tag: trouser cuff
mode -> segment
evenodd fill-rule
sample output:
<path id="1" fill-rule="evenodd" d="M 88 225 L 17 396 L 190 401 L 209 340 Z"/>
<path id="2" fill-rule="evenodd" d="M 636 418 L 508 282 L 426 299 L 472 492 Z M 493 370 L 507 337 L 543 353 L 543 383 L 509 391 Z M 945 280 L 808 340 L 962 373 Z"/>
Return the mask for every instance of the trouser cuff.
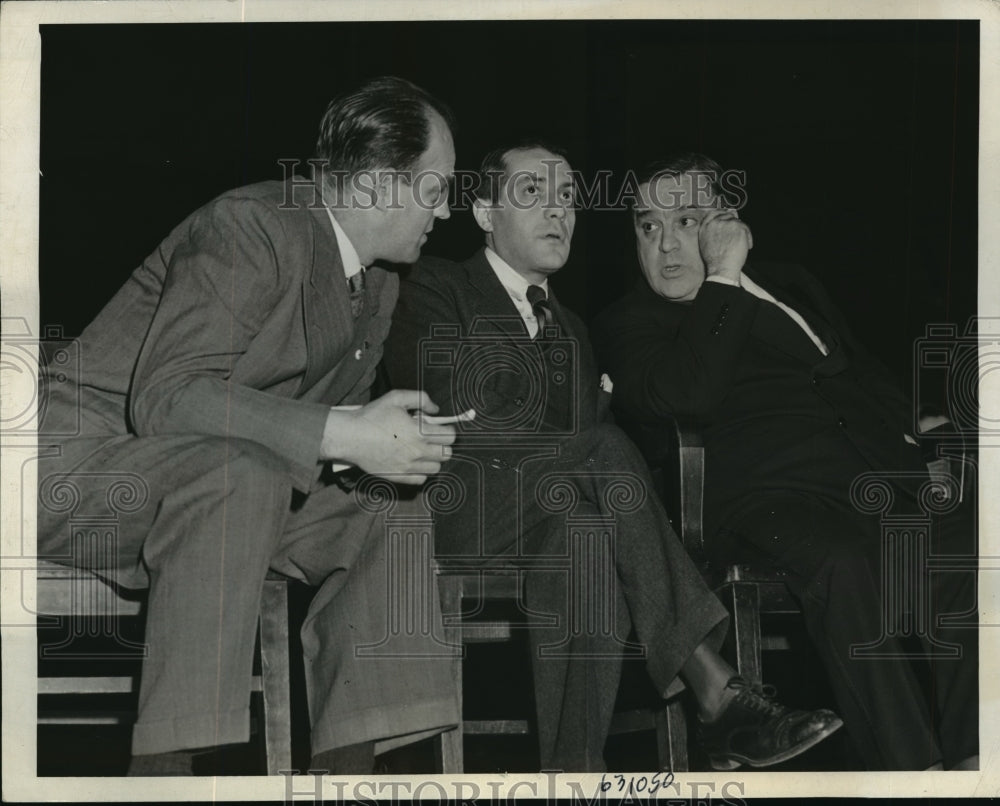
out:
<path id="1" fill-rule="evenodd" d="M 143 755 L 246 742 L 250 739 L 249 720 L 249 707 L 228 712 L 185 716 L 162 720 L 137 722 L 133 729 L 132 742 L 132 755 Z"/>

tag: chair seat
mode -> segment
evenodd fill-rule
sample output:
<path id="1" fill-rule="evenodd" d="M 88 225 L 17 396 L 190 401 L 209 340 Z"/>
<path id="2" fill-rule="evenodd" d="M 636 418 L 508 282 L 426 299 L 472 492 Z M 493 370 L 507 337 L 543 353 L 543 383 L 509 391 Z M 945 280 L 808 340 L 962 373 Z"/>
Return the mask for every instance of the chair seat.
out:
<path id="1" fill-rule="evenodd" d="M 733 564 L 726 567 L 725 582 L 783 583 L 787 583 L 790 575 L 785 570 L 746 564 Z"/>
<path id="2" fill-rule="evenodd" d="M 96 573 L 45 560 L 39 560 L 36 576 L 37 605 L 39 614 L 54 616 L 95 616 L 99 615 L 136 616 L 140 614 L 145 598 L 145 591 L 126 589 L 102 578 Z"/>
<path id="3" fill-rule="evenodd" d="M 108 654 L 73 654 L 66 639 L 57 644 L 40 645 L 41 658 L 61 658 L 52 668 L 77 671 L 81 661 L 134 658 L 144 656 L 144 646 L 125 641 L 119 636 L 116 618 L 141 616 L 145 604 L 147 591 L 125 588 L 90 571 L 39 559 L 36 574 L 36 610 L 41 627 L 44 617 L 62 617 L 83 622 L 72 625 L 70 639 L 84 636 L 113 638 L 118 649 Z M 261 672 L 251 678 L 251 692 L 262 694 L 265 726 L 264 736 L 269 776 L 291 768 L 291 719 L 287 578 L 270 572 L 263 585 L 260 616 L 260 644 Z M 109 676 L 81 676 L 77 674 L 52 674 L 38 677 L 38 696 L 47 698 L 86 695 L 137 695 L 139 678 L 132 672 Z M 48 725 L 127 725 L 135 722 L 135 711 L 118 706 L 101 709 L 40 708 L 38 723 Z"/>
<path id="4" fill-rule="evenodd" d="M 757 607 L 762 614 L 797 614 L 802 611 L 798 602 L 792 595 L 788 586 L 789 574 L 783 570 L 742 564 L 727 566 L 722 583 L 715 588 L 717 592 L 731 585 L 753 585 L 757 590 Z"/>

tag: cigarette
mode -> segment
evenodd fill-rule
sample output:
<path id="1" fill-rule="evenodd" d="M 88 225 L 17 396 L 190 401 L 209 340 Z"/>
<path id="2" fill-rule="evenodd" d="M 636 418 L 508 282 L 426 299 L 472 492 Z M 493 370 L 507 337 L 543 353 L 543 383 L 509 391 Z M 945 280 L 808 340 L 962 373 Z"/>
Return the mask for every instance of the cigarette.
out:
<path id="1" fill-rule="evenodd" d="M 452 424 L 458 422 L 466 422 L 474 419 L 476 413 L 474 409 L 470 409 L 457 415 L 445 416 L 437 416 L 420 413 L 421 420 L 429 424 Z"/>

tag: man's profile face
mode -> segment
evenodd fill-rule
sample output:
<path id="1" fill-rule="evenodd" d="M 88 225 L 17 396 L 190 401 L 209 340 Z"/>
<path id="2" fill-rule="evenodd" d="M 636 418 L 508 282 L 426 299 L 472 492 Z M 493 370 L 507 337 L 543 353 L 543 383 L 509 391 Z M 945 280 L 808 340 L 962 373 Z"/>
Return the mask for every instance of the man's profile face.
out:
<path id="1" fill-rule="evenodd" d="M 640 186 L 638 203 L 634 211 L 634 224 L 639 262 L 643 273 L 650 286 L 657 294 L 671 300 L 686 301 L 694 299 L 706 276 L 706 270 L 699 247 L 699 231 L 702 219 L 717 201 L 705 185 L 704 178 L 682 173 L 679 177 L 662 176 Z"/>
<path id="2" fill-rule="evenodd" d="M 561 268 L 568 258 L 575 221 L 575 188 L 569 164 L 562 158 L 543 148 L 511 150 L 503 158 L 506 168 L 497 202 L 483 207 L 478 222 L 487 232 L 487 242 L 499 256 L 513 268 L 532 282 Z"/>
<path id="3" fill-rule="evenodd" d="M 431 113 L 430 128 L 427 148 L 409 176 L 401 175 L 394 179 L 395 186 L 393 191 L 379 257 L 394 263 L 414 263 L 419 257 L 421 248 L 426 241 L 436 218 L 447 219 L 450 215 L 448 204 L 449 181 L 454 175 L 455 152 L 451 134 L 444 120 L 436 113 Z"/>

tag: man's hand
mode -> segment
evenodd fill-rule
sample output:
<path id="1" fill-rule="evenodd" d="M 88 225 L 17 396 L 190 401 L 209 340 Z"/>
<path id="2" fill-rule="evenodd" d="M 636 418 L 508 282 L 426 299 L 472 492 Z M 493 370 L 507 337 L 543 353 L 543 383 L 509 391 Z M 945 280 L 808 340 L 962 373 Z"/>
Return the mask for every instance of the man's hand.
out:
<path id="1" fill-rule="evenodd" d="M 752 235 L 748 226 L 738 218 L 738 213 L 734 209 L 726 208 L 711 211 L 702 219 L 699 231 L 699 246 L 702 259 L 706 267 L 706 276 L 718 275 L 733 281 L 738 282 L 749 251 L 753 244 Z"/>
<path id="2" fill-rule="evenodd" d="M 442 463 L 451 457 L 451 445 L 455 439 L 454 425 L 435 423 L 433 418 L 423 418 L 422 414 L 434 415 L 439 409 L 423 391 L 395 390 L 353 411 L 333 410 L 329 413 L 321 445 L 321 460 L 331 459 L 355 465 L 365 471 L 400 483 L 418 485 L 423 484 L 428 476 L 439 472 Z"/>

